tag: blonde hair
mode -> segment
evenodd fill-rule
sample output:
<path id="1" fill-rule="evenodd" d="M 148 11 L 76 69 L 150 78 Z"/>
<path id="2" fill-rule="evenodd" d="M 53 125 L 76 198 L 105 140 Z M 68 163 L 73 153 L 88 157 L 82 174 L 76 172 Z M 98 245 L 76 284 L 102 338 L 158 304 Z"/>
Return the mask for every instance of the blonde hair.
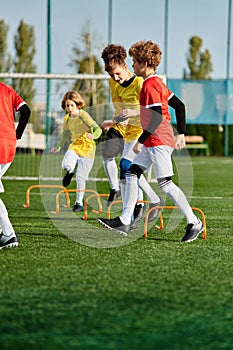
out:
<path id="1" fill-rule="evenodd" d="M 129 50 L 129 54 L 133 59 L 139 63 L 147 63 L 147 66 L 152 68 L 156 70 L 157 66 L 160 64 L 161 60 L 162 52 L 157 44 L 152 42 L 153 41 L 139 41 L 132 45 Z"/>
<path id="2" fill-rule="evenodd" d="M 65 104 L 66 100 L 72 100 L 76 104 L 78 108 L 81 108 L 85 106 L 85 102 L 84 100 L 78 92 L 73 90 L 69 90 L 71 91 L 66 92 L 64 96 L 63 97 L 61 104 L 61 106 L 65 111 Z"/>
<path id="3" fill-rule="evenodd" d="M 126 50 L 123 46 L 115 44 L 110 44 L 106 46 L 102 52 L 101 58 L 104 60 L 105 66 L 105 70 L 106 72 L 110 71 L 115 68 L 116 65 L 120 65 L 122 66 L 126 64 L 126 57 L 127 55 Z"/>

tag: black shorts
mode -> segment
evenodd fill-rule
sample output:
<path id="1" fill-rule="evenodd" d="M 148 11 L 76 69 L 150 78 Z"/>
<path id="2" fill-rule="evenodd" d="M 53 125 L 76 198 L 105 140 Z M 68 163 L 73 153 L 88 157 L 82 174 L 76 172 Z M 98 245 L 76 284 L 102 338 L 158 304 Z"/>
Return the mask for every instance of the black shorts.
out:
<path id="1" fill-rule="evenodd" d="M 110 128 L 107 133 L 106 137 L 106 141 L 104 142 L 103 157 L 104 158 L 113 158 L 119 154 L 123 152 L 124 145 L 124 141 L 123 137 L 119 131 L 113 128 Z"/>

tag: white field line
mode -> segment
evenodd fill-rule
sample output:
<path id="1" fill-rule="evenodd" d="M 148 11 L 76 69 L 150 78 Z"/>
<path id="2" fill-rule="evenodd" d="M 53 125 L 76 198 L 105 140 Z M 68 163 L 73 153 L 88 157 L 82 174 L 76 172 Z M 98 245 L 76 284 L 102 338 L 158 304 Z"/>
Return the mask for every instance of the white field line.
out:
<path id="1" fill-rule="evenodd" d="M 210 197 L 212 196 L 187 196 L 188 198 L 197 199 L 226 199 L 230 198 L 232 199 L 233 197 L 229 196 L 231 197 L 226 197 L 214 196 Z"/>
<path id="2" fill-rule="evenodd" d="M 46 177 L 34 176 L 36 177 L 30 176 L 3 176 L 2 179 L 5 180 L 31 180 L 54 181 L 60 181 L 63 179 L 60 177 Z M 110 181 L 106 178 L 89 178 L 90 181 Z M 74 181 L 75 181 L 75 179 L 71 180 Z"/>
<path id="3" fill-rule="evenodd" d="M 60 181 L 63 179 L 60 177 L 46 177 L 34 176 L 36 177 L 30 176 L 3 176 L 2 179 L 5 180 L 28 180 L 35 181 L 39 180 L 44 181 Z M 98 181 L 105 182 L 109 182 L 109 179 L 107 178 L 97 178 L 91 177 L 90 176 L 89 181 L 98 182 Z M 149 183 L 150 182 L 157 183 L 157 180 L 155 179 L 150 179 Z M 72 179 L 72 181 L 75 181 L 75 179 Z"/>

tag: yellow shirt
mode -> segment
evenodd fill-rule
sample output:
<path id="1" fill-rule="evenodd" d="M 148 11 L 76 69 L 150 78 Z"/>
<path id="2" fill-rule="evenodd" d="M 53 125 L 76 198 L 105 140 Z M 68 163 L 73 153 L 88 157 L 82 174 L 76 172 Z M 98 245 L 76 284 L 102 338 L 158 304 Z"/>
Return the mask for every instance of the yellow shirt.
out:
<path id="1" fill-rule="evenodd" d="M 109 81 L 109 83 L 114 110 L 114 116 L 119 115 L 123 109 L 131 109 L 138 110 L 138 116 L 129 118 L 128 123 L 126 127 L 122 127 L 121 124 L 116 124 L 112 127 L 114 127 L 121 132 L 127 143 L 131 142 L 132 140 L 136 140 L 142 133 L 142 129 L 140 121 L 140 101 L 139 103 L 140 97 L 140 92 L 142 87 L 143 79 L 144 78 L 135 76 L 128 82 L 126 82 L 120 85 L 120 84 L 116 82 L 111 78 Z"/>
<path id="2" fill-rule="evenodd" d="M 80 110 L 80 114 L 76 117 L 70 117 L 68 113 L 65 115 L 63 123 L 63 130 L 69 130 L 71 134 L 71 143 L 68 149 L 70 150 L 74 150 L 77 154 L 81 156 L 85 156 L 89 158 L 94 158 L 95 154 L 95 145 L 94 141 L 86 137 L 87 133 L 90 133 L 90 128 L 95 122 L 87 112 L 81 109 Z"/>

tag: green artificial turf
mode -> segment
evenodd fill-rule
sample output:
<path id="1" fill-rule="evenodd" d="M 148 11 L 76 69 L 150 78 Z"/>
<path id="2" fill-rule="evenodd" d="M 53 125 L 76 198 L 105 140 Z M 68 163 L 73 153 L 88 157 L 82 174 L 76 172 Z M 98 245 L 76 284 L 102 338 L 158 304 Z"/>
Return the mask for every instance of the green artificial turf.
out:
<path id="1" fill-rule="evenodd" d="M 175 212 L 174 219 L 168 209 L 163 212 L 165 227 L 161 232 L 150 225 L 147 238 L 143 238 L 143 222 L 132 238 L 123 238 L 99 225 L 96 219 L 101 216 L 106 217 L 106 210 L 101 214 L 94 214 L 89 207 L 87 221 L 82 220 L 82 214 L 75 214 L 68 208 L 64 208 L 65 198 L 60 198 L 60 212 L 56 215 L 50 212 L 55 209 L 55 195 L 58 190 L 43 190 L 42 195 L 37 188 L 31 191 L 29 208 L 24 208 L 26 189 L 38 181 L 4 181 L 5 192 L 1 196 L 9 211 L 9 215 L 19 237 L 19 247 L 0 251 L 1 272 L 0 287 L 1 292 L 0 315 L 0 349 L 116 349 L 207 350 L 232 349 L 233 339 L 233 281 L 232 276 L 233 266 L 232 201 L 233 197 L 232 180 L 233 160 L 229 158 L 194 157 L 192 160 L 194 187 L 191 199 L 191 205 L 202 209 L 205 214 L 207 225 L 207 240 L 200 238 L 191 243 L 180 243 L 186 223 Z M 108 184 L 102 182 L 94 185 L 100 193 L 108 193 Z M 177 221 L 174 231 L 166 232 L 166 223 L 171 223 Z M 75 194 L 71 193 L 70 197 L 73 204 Z M 94 184 L 88 182 L 88 188 L 92 188 Z M 70 187 L 76 187 L 74 181 Z M 97 205 L 94 198 L 93 207 Z"/>

